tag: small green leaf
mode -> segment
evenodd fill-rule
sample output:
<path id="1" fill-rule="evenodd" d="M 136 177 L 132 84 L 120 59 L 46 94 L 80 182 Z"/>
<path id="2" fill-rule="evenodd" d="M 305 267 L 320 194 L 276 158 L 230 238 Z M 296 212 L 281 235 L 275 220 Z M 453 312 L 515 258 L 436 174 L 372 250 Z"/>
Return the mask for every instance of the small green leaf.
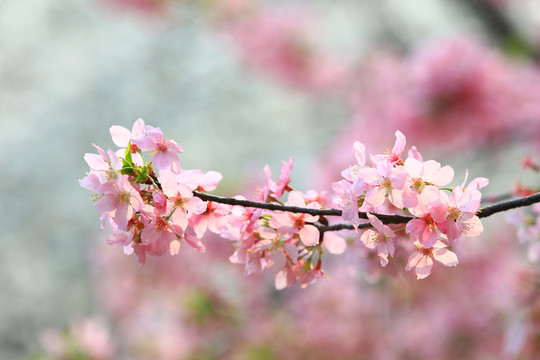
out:
<path id="1" fill-rule="evenodd" d="M 125 159 L 128 163 L 132 165 L 133 163 L 131 153 L 131 145 L 129 141 L 125 152 Z"/>

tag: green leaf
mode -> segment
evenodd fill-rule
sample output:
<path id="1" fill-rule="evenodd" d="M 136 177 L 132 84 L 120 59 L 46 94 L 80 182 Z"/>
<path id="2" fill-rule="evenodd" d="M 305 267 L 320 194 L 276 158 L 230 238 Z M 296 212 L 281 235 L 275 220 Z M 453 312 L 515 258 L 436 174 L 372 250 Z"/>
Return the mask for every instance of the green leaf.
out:
<path id="1" fill-rule="evenodd" d="M 125 154 L 125 159 L 129 164 L 133 165 L 133 161 L 132 160 L 130 142 L 128 142 L 128 143 Z"/>

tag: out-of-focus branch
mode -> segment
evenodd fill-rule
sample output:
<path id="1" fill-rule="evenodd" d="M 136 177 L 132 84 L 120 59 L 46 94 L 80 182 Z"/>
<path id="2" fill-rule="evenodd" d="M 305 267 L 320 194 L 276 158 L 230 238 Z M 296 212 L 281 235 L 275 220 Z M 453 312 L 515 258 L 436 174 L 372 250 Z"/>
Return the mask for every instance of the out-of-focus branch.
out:
<path id="1" fill-rule="evenodd" d="M 511 46 L 517 46 L 521 51 L 525 53 L 536 61 L 540 61 L 540 54 L 534 45 L 519 32 L 514 25 L 502 11 L 495 5 L 486 0 L 460 0 L 460 4 L 469 9 L 481 20 L 492 39 L 503 48 Z"/>

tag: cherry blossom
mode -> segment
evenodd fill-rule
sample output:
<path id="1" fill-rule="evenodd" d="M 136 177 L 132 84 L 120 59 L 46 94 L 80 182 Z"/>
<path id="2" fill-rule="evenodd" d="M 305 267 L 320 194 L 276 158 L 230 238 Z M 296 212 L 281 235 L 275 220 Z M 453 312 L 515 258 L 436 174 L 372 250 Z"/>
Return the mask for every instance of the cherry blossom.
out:
<path id="1" fill-rule="evenodd" d="M 407 262 L 405 270 L 409 271 L 414 268 L 418 279 L 423 279 L 430 275 L 433 267 L 433 260 L 436 260 L 446 266 L 456 266 L 459 262 L 456 254 L 446 248 L 446 245 L 440 241 L 436 241 L 432 247 L 428 248 L 423 247 L 419 242 L 415 242 L 415 244 L 419 250 L 412 253 Z"/>
<path id="2" fill-rule="evenodd" d="M 183 151 L 182 147 L 173 140 L 165 139 L 160 128 L 155 128 L 151 126 L 147 125 L 146 130 L 147 135 L 132 139 L 132 143 L 143 151 L 151 151 L 152 161 L 157 169 L 164 169 L 170 166 L 173 172 L 178 172 L 180 169 L 180 162 L 177 155 L 182 153 Z"/>
<path id="3" fill-rule="evenodd" d="M 368 212 L 367 216 L 370 222 L 376 230 L 368 229 L 363 232 L 360 239 L 368 249 L 376 249 L 382 266 L 386 266 L 388 263 L 388 255 L 393 256 L 395 251 L 394 240 L 393 240 L 396 236 L 395 232 L 387 226 L 383 225 L 382 222 L 373 215 Z"/>
<path id="4" fill-rule="evenodd" d="M 108 213 L 114 220 L 120 229 L 125 230 L 129 221 L 135 212 L 142 209 L 144 203 L 139 193 L 130 183 L 127 175 L 123 175 L 114 181 L 102 184 L 98 189 L 103 195 L 96 204 L 96 209 L 102 213 Z"/>
<path id="5" fill-rule="evenodd" d="M 307 246 L 313 246 L 318 244 L 320 234 L 318 229 L 314 226 L 309 224 L 318 220 L 318 216 L 314 216 L 307 214 L 275 213 L 270 220 L 270 225 L 284 233 L 288 232 L 293 233 L 298 233 L 302 242 Z M 302 194 L 296 191 L 290 191 L 286 205 L 291 206 L 305 207 L 313 209 L 318 209 L 321 205 L 313 201 L 306 205 L 306 204 Z"/>

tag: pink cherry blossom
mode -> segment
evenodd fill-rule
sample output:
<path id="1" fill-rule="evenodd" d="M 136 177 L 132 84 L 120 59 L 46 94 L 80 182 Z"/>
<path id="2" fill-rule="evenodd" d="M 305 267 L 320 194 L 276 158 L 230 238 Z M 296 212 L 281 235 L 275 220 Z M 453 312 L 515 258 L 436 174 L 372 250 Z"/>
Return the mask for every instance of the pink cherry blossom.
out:
<path id="1" fill-rule="evenodd" d="M 446 202 L 447 210 L 447 218 L 445 231 L 448 241 L 452 242 L 462 236 L 478 236 L 483 230 L 482 224 L 476 214 L 480 207 L 481 203 L 481 193 L 476 189 L 480 180 L 476 179 L 465 189 L 460 186 L 454 187 L 450 197 Z"/>
<path id="2" fill-rule="evenodd" d="M 390 203 L 399 208 L 403 208 L 402 194 L 405 184 L 407 178 L 407 174 L 402 167 L 395 167 L 391 164 L 386 162 L 380 162 L 376 164 L 377 168 L 365 168 L 360 171 L 360 175 L 368 186 L 369 184 L 371 187 L 367 192 L 365 196 L 365 201 L 361 209 L 363 211 L 369 211 L 382 205 L 384 202 L 387 196 Z"/>
<path id="3" fill-rule="evenodd" d="M 225 230 L 227 218 L 226 217 L 231 211 L 231 207 L 227 205 L 211 202 L 206 202 L 206 209 L 203 213 L 192 215 L 189 219 L 189 223 L 193 228 L 197 237 L 201 240 L 207 229 L 216 234 L 220 234 Z"/>
<path id="4" fill-rule="evenodd" d="M 190 188 L 182 183 L 182 174 L 176 174 L 172 171 L 160 171 L 159 179 L 164 193 L 168 198 L 174 211 L 171 217 L 172 220 L 175 224 L 180 225 L 183 230 L 187 228 L 190 214 L 200 214 L 206 211 L 206 203 L 199 198 L 193 196 L 193 193 Z"/>
<path id="5" fill-rule="evenodd" d="M 342 180 L 331 185 L 338 198 L 335 199 L 335 203 L 338 208 L 342 209 L 342 218 L 347 221 L 351 221 L 355 228 L 359 225 L 360 219 L 358 214 L 359 210 L 358 204 L 360 197 L 357 193 L 362 193 L 362 197 L 364 191 L 357 189 L 352 185 L 348 181 Z M 357 182 L 354 184 L 360 185 L 364 185 L 364 182 Z"/>
<path id="6" fill-rule="evenodd" d="M 418 241 L 425 248 L 431 248 L 435 243 L 441 233 L 441 229 L 444 229 L 446 218 L 447 207 L 443 202 L 433 206 L 430 206 L 420 203 L 417 207 L 409 209 L 416 218 L 409 221 L 406 226 L 406 232 L 411 235 L 411 237 L 414 241 Z"/>
<path id="7" fill-rule="evenodd" d="M 430 275 L 433 265 L 433 260 L 440 262 L 446 266 L 456 266 L 459 262 L 456 254 L 446 248 L 446 245 L 440 241 L 436 241 L 431 248 L 425 248 L 416 241 L 415 244 L 419 250 L 412 253 L 407 262 L 405 270 L 409 271 L 414 267 L 418 279 L 423 279 Z"/>
<path id="8" fill-rule="evenodd" d="M 161 130 L 147 125 L 146 128 L 146 135 L 132 140 L 131 142 L 143 151 L 151 151 L 152 158 L 152 162 L 157 169 L 165 169 L 170 166 L 172 171 L 178 173 L 180 170 L 180 162 L 178 157 L 183 151 L 182 147 L 173 140 L 165 139 Z"/>
<path id="9" fill-rule="evenodd" d="M 410 178 L 403 193 L 403 202 L 406 207 L 413 207 L 417 205 L 423 192 L 426 187 L 442 186 L 446 185 L 452 181 L 454 174 L 453 169 L 449 166 L 445 166 L 441 168 L 440 163 L 433 160 L 429 160 L 425 162 L 412 158 L 407 158 L 404 165 L 408 175 Z M 423 198 L 422 201 L 427 202 Z"/>
<path id="10" fill-rule="evenodd" d="M 404 135 L 401 131 L 397 130 L 395 133 L 396 140 L 392 150 L 387 150 L 384 154 L 372 157 L 377 162 L 381 161 L 385 161 L 393 165 L 403 165 L 403 160 L 401 157 L 405 147 L 406 143 L 406 139 Z"/>
<path id="11" fill-rule="evenodd" d="M 103 196 L 96 204 L 96 208 L 99 212 L 110 214 L 118 226 L 122 230 L 126 230 L 128 222 L 132 217 L 135 212 L 141 210 L 144 204 L 143 200 L 138 192 L 130 183 L 127 175 L 122 175 L 112 182 L 107 182 L 100 186 L 99 191 Z"/>
<path id="12" fill-rule="evenodd" d="M 271 178 L 271 171 L 269 166 L 267 165 L 263 168 L 266 176 L 266 185 L 265 189 L 267 189 L 275 199 L 279 199 L 287 188 L 291 180 L 291 173 L 294 162 L 294 158 L 291 156 L 288 162 L 282 161 L 282 166 L 280 174 L 277 182 L 274 182 Z"/>
<path id="13" fill-rule="evenodd" d="M 90 168 L 90 173 L 87 173 L 87 176 L 79 181 L 79 184 L 91 191 L 97 193 L 99 186 L 106 182 L 116 179 L 120 173 L 122 166 L 122 162 L 115 154 L 112 150 L 108 150 L 107 153 L 97 145 L 93 144 L 93 145 L 97 150 L 99 154 L 87 153 L 83 156 Z"/>
<path id="14" fill-rule="evenodd" d="M 365 154 L 365 145 L 357 141 L 353 145 L 354 152 L 356 161 L 351 166 L 341 172 L 342 176 L 347 180 L 353 183 L 360 177 L 360 169 L 364 168 L 365 166 L 366 155 Z"/>
<path id="15" fill-rule="evenodd" d="M 394 240 L 393 240 L 396 236 L 395 232 L 387 226 L 382 223 L 377 217 L 367 212 L 368 221 L 373 225 L 374 229 L 368 229 L 363 232 L 360 239 L 365 246 L 370 249 L 376 249 L 382 266 L 386 266 L 388 263 L 388 255 L 393 256 L 395 251 Z"/>
<path id="16" fill-rule="evenodd" d="M 307 246 L 313 246 L 319 244 L 319 231 L 314 225 L 308 224 L 316 221 L 320 217 L 302 213 L 298 214 L 294 213 L 276 212 L 272 217 L 270 221 L 270 225 L 282 232 L 287 232 L 298 233 L 302 242 Z M 309 203 L 307 206 L 301 193 L 296 191 L 291 191 L 285 205 L 290 206 L 305 207 L 315 209 L 320 208 L 320 204 L 313 202 Z"/>
<path id="17" fill-rule="evenodd" d="M 133 139 L 141 138 L 145 136 L 145 125 L 143 119 L 138 119 L 134 124 L 131 132 L 127 129 L 121 126 L 112 126 L 109 130 L 113 141 L 120 149 L 116 153 L 118 157 L 124 157 L 125 152 L 127 147 Z M 139 148 L 135 144 L 131 144 L 130 149 L 131 154 L 133 162 L 139 166 L 143 166 L 144 164 L 143 158 L 141 156 L 138 152 Z"/>

